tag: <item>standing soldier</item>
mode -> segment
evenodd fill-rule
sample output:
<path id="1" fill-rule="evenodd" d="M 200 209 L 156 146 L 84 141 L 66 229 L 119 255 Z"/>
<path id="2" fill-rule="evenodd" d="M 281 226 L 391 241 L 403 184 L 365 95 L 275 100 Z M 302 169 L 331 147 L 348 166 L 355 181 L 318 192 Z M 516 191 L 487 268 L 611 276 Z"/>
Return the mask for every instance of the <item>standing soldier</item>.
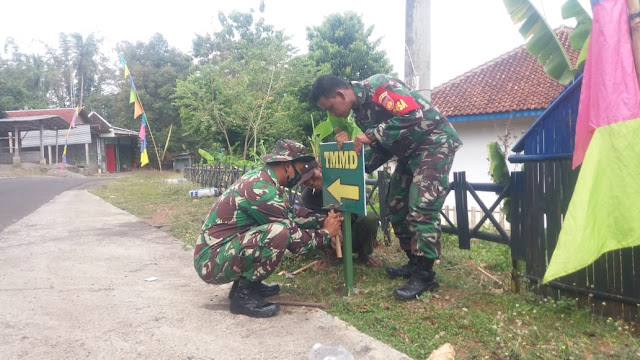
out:
<path id="1" fill-rule="evenodd" d="M 280 187 L 292 188 L 309 180 L 313 175 L 312 169 L 318 165 L 314 157 L 305 153 L 305 147 L 290 140 L 278 140 L 271 154 L 264 156 L 265 166 L 248 172 L 227 189 L 213 205 L 202 229 L 194 251 L 194 267 L 203 281 L 213 284 L 233 283 L 230 293 L 230 311 L 235 314 L 243 314 L 253 317 L 268 317 L 278 314 L 279 304 L 267 302 L 264 298 L 278 294 L 280 287 L 276 284 L 263 284 L 262 280 L 266 278 L 276 269 L 286 250 L 297 254 L 316 248 L 321 248 L 331 244 L 331 239 L 340 233 L 342 217 L 338 214 L 331 214 L 326 217 L 297 218 L 291 204 L 287 204 Z"/>
<path id="2" fill-rule="evenodd" d="M 310 100 L 333 116 L 347 118 L 353 109 L 356 123 L 364 133 L 357 135 L 354 140 L 355 150 L 359 152 L 363 143 L 370 146 L 371 153 L 365 169 L 369 174 L 393 156 L 397 156 L 397 166 L 391 180 L 389 196 L 390 200 L 391 223 L 403 249 L 409 258 L 407 265 L 385 268 L 389 276 L 409 278 L 408 283 L 393 290 L 394 296 L 401 301 L 414 299 L 425 291 L 434 291 L 439 287 L 433 268 L 434 261 L 439 258 L 441 251 L 439 238 L 441 234 L 439 213 L 443 205 L 448 185 L 448 176 L 456 151 L 461 145 L 460 139 L 446 117 L 430 104 L 428 100 L 399 80 L 379 73 L 363 81 L 348 83 L 332 75 L 321 75 L 313 84 Z M 336 140 L 340 148 L 344 141 L 350 141 L 348 133 L 336 129 Z"/>

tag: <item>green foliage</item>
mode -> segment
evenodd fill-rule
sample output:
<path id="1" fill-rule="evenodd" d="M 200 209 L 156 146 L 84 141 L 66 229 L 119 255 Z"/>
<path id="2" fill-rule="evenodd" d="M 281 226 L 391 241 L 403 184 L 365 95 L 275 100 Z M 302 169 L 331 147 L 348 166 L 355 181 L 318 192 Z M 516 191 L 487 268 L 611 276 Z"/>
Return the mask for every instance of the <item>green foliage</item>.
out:
<path id="1" fill-rule="evenodd" d="M 563 5 L 561 10 L 563 19 L 575 18 L 577 22 L 576 26 L 570 35 L 569 39 L 573 49 L 580 51 L 575 67 L 579 68 L 584 64 L 588 47 L 588 40 L 590 35 L 592 20 L 589 15 L 577 0 L 567 0 Z"/>
<path id="2" fill-rule="evenodd" d="M 227 155 L 221 152 L 212 154 L 203 149 L 198 149 L 198 153 L 202 156 L 203 160 L 207 160 L 207 164 L 214 165 L 221 165 L 219 164 L 234 166 L 241 168 L 247 167 L 248 168 L 254 168 L 262 166 L 262 161 L 258 155 L 252 152 L 253 160 L 244 160 L 232 155 Z"/>
<path id="3" fill-rule="evenodd" d="M 385 51 L 378 49 L 381 39 L 370 40 L 374 27 L 365 28 L 364 23 L 359 15 L 353 12 L 346 12 L 342 14 L 333 14 L 328 16 L 321 25 L 307 29 L 307 38 L 309 42 L 309 56 L 317 65 L 330 64 L 330 73 L 344 79 L 363 79 L 379 73 L 388 73 L 393 71 Z"/>
<path id="4" fill-rule="evenodd" d="M 562 45 L 551 28 L 529 0 L 503 0 L 506 8 L 509 13 L 514 24 L 521 24 L 519 31 L 526 41 L 526 47 L 530 54 L 543 66 L 546 73 L 564 85 L 568 84 L 574 78 L 574 72 L 569 59 Z"/>
<path id="5" fill-rule="evenodd" d="M 26 107 L 31 108 L 43 108 L 47 106 L 47 102 L 51 80 L 51 71 L 52 65 L 43 57 L 39 55 L 23 54 L 11 38 L 6 41 L 4 48 L 7 55 L 4 59 L 0 55 L 0 101 L 6 110 L 19 110 Z"/>
<path id="6" fill-rule="evenodd" d="M 348 133 L 350 138 L 350 139 L 354 139 L 356 135 L 362 133 L 361 129 L 356 125 L 353 119 L 353 113 L 350 113 L 349 117 L 345 118 L 341 118 L 332 116 L 329 113 L 327 121 L 329 121 L 333 130 L 337 128 Z"/>
<path id="7" fill-rule="evenodd" d="M 216 34 L 198 35 L 194 43 L 194 53 L 200 63 L 184 81 L 178 81 L 175 103 L 180 106 L 183 126 L 187 132 L 197 138 L 201 148 L 212 141 L 225 144 L 230 153 L 235 146 L 242 152 L 237 155 L 246 160 L 252 157 L 251 152 L 256 153 L 262 140 L 268 145 L 283 137 L 302 142 L 306 137 L 304 119 L 308 119 L 306 98 L 303 102 L 300 88 L 308 88 L 318 73 L 316 65 L 305 57 L 293 58 L 293 49 L 282 31 L 277 31 L 262 18 L 255 18 L 253 13 L 232 12 L 228 16 L 220 12 L 219 19 L 223 29 Z"/>
<path id="8" fill-rule="evenodd" d="M 492 142 L 487 145 L 488 156 L 490 165 L 489 174 L 493 182 L 505 186 L 510 182 L 510 175 L 505 156 L 497 142 Z M 505 197 L 501 211 L 505 214 L 506 220 L 510 222 L 510 201 L 509 197 Z"/>
<path id="9" fill-rule="evenodd" d="M 526 47 L 530 54 L 543 66 L 546 73 L 564 85 L 568 84 L 574 78 L 577 68 L 572 65 L 562 45 L 554 32 L 530 0 L 502 0 L 514 24 L 521 24 L 519 30 L 526 42 Z M 591 27 L 591 22 L 588 15 L 576 0 L 567 0 L 562 9 L 564 19 L 574 17 L 578 20 L 578 26 L 570 38 L 572 45 L 575 49 L 582 48 Z"/>

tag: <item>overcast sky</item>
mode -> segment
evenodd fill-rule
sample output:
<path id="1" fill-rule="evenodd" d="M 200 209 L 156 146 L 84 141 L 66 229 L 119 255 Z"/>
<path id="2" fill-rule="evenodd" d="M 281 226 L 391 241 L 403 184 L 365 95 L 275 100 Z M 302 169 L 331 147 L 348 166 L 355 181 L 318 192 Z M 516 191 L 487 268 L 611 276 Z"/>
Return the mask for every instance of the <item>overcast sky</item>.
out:
<path id="1" fill-rule="evenodd" d="M 147 41 L 156 33 L 161 33 L 173 47 L 189 52 L 195 34 L 212 33 L 219 29 L 217 14 L 220 10 L 228 13 L 233 10 L 246 11 L 259 6 L 259 0 L 243 0 L 227 1 L 213 0 L 203 1 L 185 0 L 173 2 L 112 0 L 104 2 L 72 0 L 20 0 L 3 2 L 0 26 L 0 44 L 4 44 L 6 37 L 15 37 L 23 53 L 42 52 L 41 42 L 56 46 L 59 33 L 79 32 L 86 36 L 92 32 L 104 39 L 105 53 L 117 64 L 118 58 L 113 46 L 120 41 Z M 524 43 L 516 25 L 512 24 L 501 0 L 431 0 L 432 25 L 431 70 L 432 88 L 480 65 Z M 306 27 L 320 25 L 327 15 L 338 12 L 354 11 L 362 16 L 366 26 L 374 25 L 374 38 L 382 38 L 381 48 L 386 50 L 396 72 L 402 77 L 404 64 L 404 0 L 328 0 L 320 1 L 288 0 L 266 0 L 265 20 L 292 37 L 291 43 L 306 53 Z M 553 28 L 563 24 L 574 26 L 572 22 L 562 20 L 560 10 L 563 0 L 532 0 Z M 589 0 L 579 0 L 585 9 L 590 12 Z"/>

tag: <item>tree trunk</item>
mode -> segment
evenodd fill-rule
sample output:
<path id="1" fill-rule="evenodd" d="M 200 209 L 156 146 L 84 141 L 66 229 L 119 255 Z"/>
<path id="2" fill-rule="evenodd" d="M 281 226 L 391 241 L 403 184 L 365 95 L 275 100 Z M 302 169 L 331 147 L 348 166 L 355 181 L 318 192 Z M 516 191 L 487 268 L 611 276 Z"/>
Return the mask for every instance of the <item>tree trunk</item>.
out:
<path id="1" fill-rule="evenodd" d="M 631 35 L 635 66 L 638 83 L 640 86 L 640 17 L 636 17 L 630 21 Z M 628 10 L 629 14 L 636 14 L 640 12 L 640 6 L 638 0 L 627 0 Z"/>
<path id="2" fill-rule="evenodd" d="M 268 101 L 269 99 L 274 77 L 274 74 L 276 69 L 276 65 L 274 64 L 272 71 L 268 88 L 267 94 L 264 101 L 263 101 L 259 114 L 258 119 L 254 125 L 253 129 L 254 131 L 254 143 L 253 150 L 255 154 L 257 151 L 257 136 L 258 128 L 260 125 L 261 120 L 263 111 L 265 105 Z"/>
<path id="3" fill-rule="evenodd" d="M 79 107 L 82 108 L 83 104 L 83 91 L 84 85 L 83 87 L 84 81 L 84 74 L 81 74 L 81 79 L 80 96 Z"/>
<path id="4" fill-rule="evenodd" d="M 243 160 L 246 160 L 246 156 L 250 141 L 249 136 L 253 127 L 254 123 L 253 121 L 255 113 L 256 110 L 258 105 L 256 105 L 253 109 L 250 117 L 245 137 L 243 153 Z"/>

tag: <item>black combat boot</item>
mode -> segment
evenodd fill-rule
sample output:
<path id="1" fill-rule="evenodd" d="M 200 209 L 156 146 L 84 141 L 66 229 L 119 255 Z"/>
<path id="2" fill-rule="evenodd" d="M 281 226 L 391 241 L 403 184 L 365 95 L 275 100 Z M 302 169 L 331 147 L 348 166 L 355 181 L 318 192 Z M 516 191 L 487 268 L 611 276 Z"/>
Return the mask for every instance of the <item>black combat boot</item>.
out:
<path id="1" fill-rule="evenodd" d="M 406 284 L 395 289 L 393 293 L 395 298 L 399 300 L 411 300 L 415 299 L 424 292 L 428 291 L 432 292 L 438 289 L 439 285 L 435 277 L 435 272 L 432 271 L 434 260 L 425 257 L 412 255 L 411 261 L 412 269 L 411 275 Z"/>
<path id="2" fill-rule="evenodd" d="M 264 297 L 260 295 L 260 282 L 251 282 L 244 279 L 240 279 L 236 290 L 230 302 L 230 312 L 234 314 L 243 314 L 251 317 L 262 318 L 270 317 L 277 314 L 280 308 L 279 304 L 267 302 Z"/>
<path id="3" fill-rule="evenodd" d="M 268 297 L 277 295 L 280 291 L 280 286 L 277 284 L 265 284 L 259 281 L 258 292 L 262 297 Z M 233 283 L 230 291 L 227 298 L 231 299 L 234 295 L 236 291 L 238 286 L 239 280 L 233 281 Z"/>
<path id="4" fill-rule="evenodd" d="M 390 266 L 385 268 L 386 273 L 392 278 L 396 278 L 400 277 L 408 279 L 411 275 L 411 259 L 412 255 L 410 250 L 405 250 L 405 254 L 406 253 L 409 260 L 408 260 L 407 264 L 400 266 Z"/>

